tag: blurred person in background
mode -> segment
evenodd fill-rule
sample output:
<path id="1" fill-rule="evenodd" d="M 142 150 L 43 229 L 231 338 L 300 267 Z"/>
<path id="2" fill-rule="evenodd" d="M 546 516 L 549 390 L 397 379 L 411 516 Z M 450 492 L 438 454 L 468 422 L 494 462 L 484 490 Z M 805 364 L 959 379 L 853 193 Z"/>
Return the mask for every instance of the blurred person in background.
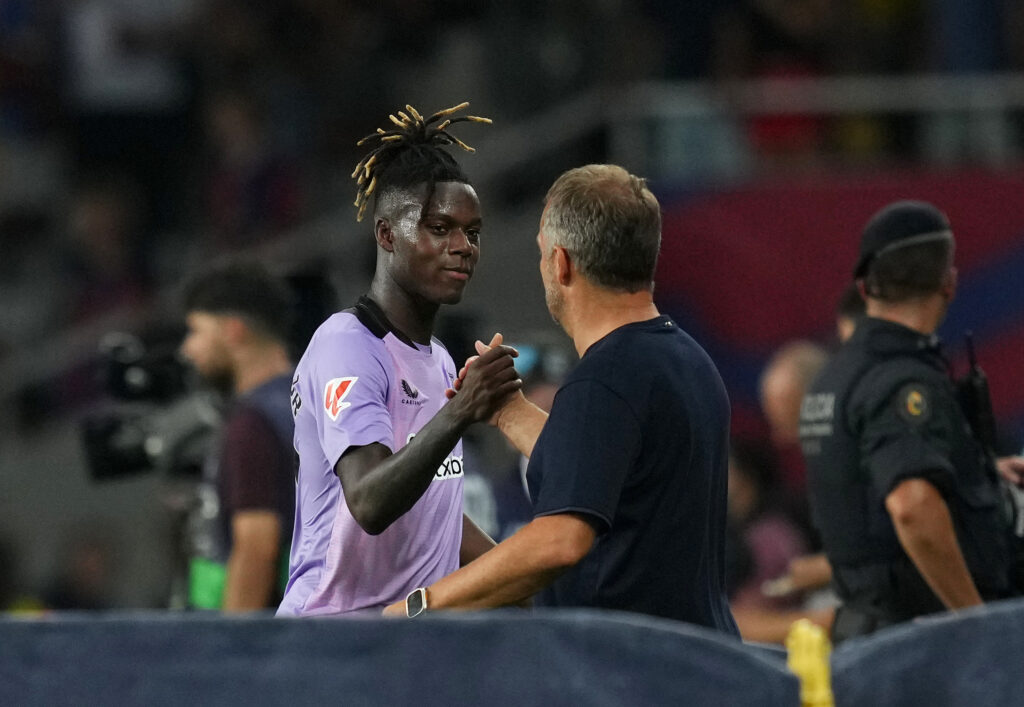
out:
<path id="1" fill-rule="evenodd" d="M 811 536 L 806 490 L 806 471 L 799 447 L 799 430 L 800 408 L 805 391 L 827 361 L 827 352 L 818 344 L 805 340 L 796 340 L 785 344 L 774 353 L 763 370 L 759 383 L 760 400 L 765 419 L 768 423 L 771 441 L 779 464 L 779 479 L 782 495 L 781 501 L 789 514 L 804 528 L 805 535 Z"/>
<path id="2" fill-rule="evenodd" d="M 194 276 L 185 289 L 184 300 L 188 332 L 181 346 L 181 353 L 207 381 L 229 393 L 231 400 L 216 441 L 205 463 L 198 505 L 190 519 L 194 555 L 190 561 L 189 600 L 194 608 L 242 611 L 274 608 L 282 595 L 294 513 L 294 452 L 292 448 L 293 423 L 289 395 L 293 367 L 288 354 L 292 304 L 289 289 L 258 264 L 238 261 L 214 266 Z"/>
<path id="3" fill-rule="evenodd" d="M 840 344 L 845 343 L 853 334 L 858 323 L 865 315 L 866 304 L 855 283 L 851 283 L 842 293 L 836 307 L 836 335 Z"/>
<path id="4" fill-rule="evenodd" d="M 264 113 L 254 96 L 238 91 L 222 91 L 213 94 L 206 107 L 206 129 L 210 158 L 207 168 L 205 203 L 205 221 L 219 250 L 233 250 L 265 240 L 295 225 L 302 215 L 302 191 L 297 165 L 275 150 L 267 132 Z"/>
<path id="5" fill-rule="evenodd" d="M 773 596 L 784 597 L 796 597 L 806 592 L 812 592 L 826 587 L 832 579 L 831 569 L 826 556 L 822 553 L 793 557 L 789 563 L 788 572 L 765 585 L 765 590 Z M 865 315 L 865 302 L 854 282 L 841 293 L 836 310 L 836 336 L 841 346 L 851 337 L 857 325 Z M 810 383 L 809 379 L 804 387 Z"/>
<path id="6" fill-rule="evenodd" d="M 801 618 L 807 618 L 828 629 L 834 612 L 829 607 L 817 607 L 806 604 L 804 591 L 788 586 L 785 591 L 771 591 L 770 587 L 791 579 L 794 565 L 800 561 L 808 546 L 801 532 L 779 505 L 776 497 L 778 488 L 773 479 L 773 461 L 770 447 L 755 443 L 733 442 L 729 461 L 729 543 L 730 566 L 735 568 L 729 587 L 730 606 L 743 638 L 749 641 L 783 643 L 793 622 Z"/>
<path id="7" fill-rule="evenodd" d="M 115 593 L 118 549 L 112 528 L 95 525 L 75 528 L 65 534 L 64 542 L 58 552 L 59 562 L 53 577 L 42 594 L 42 600 L 47 609 L 99 611 L 115 608 L 117 599 Z"/>
<path id="8" fill-rule="evenodd" d="M 140 238 L 139 203 L 135 190 L 124 180 L 106 179 L 86 182 L 72 195 L 68 219 L 66 239 L 63 245 L 62 262 L 68 289 L 70 322 L 80 322 L 116 308 L 139 307 L 145 303 L 149 294 L 149 278 Z"/>
<path id="9" fill-rule="evenodd" d="M 744 79 L 796 80 L 821 77 L 829 72 L 832 62 L 832 47 L 837 29 L 836 4 L 831 0 L 742 0 L 724 7 L 716 21 L 712 57 L 712 76 L 721 81 Z M 765 163 L 773 168 L 814 164 L 819 160 L 826 140 L 825 122 L 820 116 L 805 114 L 754 116 L 748 120 L 750 142 Z"/>
<path id="10" fill-rule="evenodd" d="M 140 193 L 139 219 L 147 238 L 164 229 L 180 225 L 190 132 L 194 85 L 186 61 L 186 38 L 198 4 L 192 0 L 153 0 L 125 2 L 121 0 L 80 0 L 63 4 L 59 15 L 64 75 L 63 112 L 67 117 L 74 159 L 78 167 L 89 172 L 115 171 L 128 174 Z"/>
<path id="11" fill-rule="evenodd" d="M 835 619 L 832 636 L 836 642 L 930 613 L 974 606 L 1019 592 L 1012 584 L 1012 523 L 996 473 L 1019 484 L 1024 458 L 991 459 L 973 434 L 935 335 L 957 290 L 953 232 L 947 217 L 929 203 L 908 201 L 889 204 L 872 217 L 863 230 L 854 276 L 868 313 L 854 333 L 811 386 L 801 409 L 801 441 L 808 468 L 812 509 L 833 573 L 833 583 L 842 602 Z"/>
<path id="12" fill-rule="evenodd" d="M 772 497 L 777 488 L 774 483 L 770 449 L 760 449 L 753 443 L 733 443 L 729 459 L 729 520 L 739 532 L 753 563 L 750 574 L 742 584 L 734 587 L 730 594 L 732 607 L 747 606 L 762 608 L 793 608 L 799 604 L 799 596 L 767 597 L 760 591 L 764 582 L 781 577 L 788 569 L 790 561 L 806 551 L 806 544 L 800 531 L 778 506 Z"/>

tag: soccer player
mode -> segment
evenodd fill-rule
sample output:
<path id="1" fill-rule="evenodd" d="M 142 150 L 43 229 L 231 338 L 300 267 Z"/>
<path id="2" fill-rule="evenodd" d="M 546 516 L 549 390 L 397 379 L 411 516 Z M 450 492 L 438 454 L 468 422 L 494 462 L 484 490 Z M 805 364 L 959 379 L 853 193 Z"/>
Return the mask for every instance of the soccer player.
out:
<path id="1" fill-rule="evenodd" d="M 372 200 L 377 266 L 369 293 L 351 309 L 333 315 L 317 330 L 297 368 L 291 391 L 298 465 L 296 512 L 288 585 L 277 615 L 326 615 L 377 609 L 405 597 L 411 589 L 434 582 L 489 549 L 494 543 L 462 513 L 463 460 L 460 437 L 470 424 L 488 419 L 522 385 L 513 365 L 514 350 L 493 339 L 494 348 L 476 362 L 456 397 L 448 402 L 444 391 L 453 385 L 456 370 L 450 355 L 432 334 L 439 306 L 458 303 L 479 259 L 482 224 L 479 201 L 463 170 L 443 147 L 454 144 L 471 150 L 447 131 L 460 121 L 491 122 L 474 116 L 451 117 L 468 103 L 423 118 L 411 105 L 391 118 L 393 125 L 361 140 L 372 148 L 357 166 L 359 220 Z"/>

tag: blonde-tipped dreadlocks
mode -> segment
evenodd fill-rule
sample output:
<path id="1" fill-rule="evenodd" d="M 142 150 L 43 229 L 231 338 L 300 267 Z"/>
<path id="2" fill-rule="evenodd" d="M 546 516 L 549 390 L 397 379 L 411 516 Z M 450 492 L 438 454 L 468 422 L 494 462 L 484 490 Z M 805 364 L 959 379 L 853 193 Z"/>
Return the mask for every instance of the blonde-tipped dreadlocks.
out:
<path id="1" fill-rule="evenodd" d="M 448 117 L 470 105 L 465 102 L 438 112 L 426 119 L 411 105 L 405 105 L 406 110 L 388 116 L 394 127 L 388 130 L 381 128 L 360 140 L 357 145 L 371 144 L 372 149 L 360 160 L 352 174 L 358 186 L 355 204 L 358 208 L 357 221 L 361 221 L 371 196 L 388 187 L 407 187 L 428 182 L 432 193 L 434 183 L 441 181 L 468 181 L 459 166 L 443 147 L 454 144 L 469 152 L 475 151 L 446 130 L 453 124 L 468 121 L 491 124 L 491 119 L 467 115 L 453 118 Z"/>

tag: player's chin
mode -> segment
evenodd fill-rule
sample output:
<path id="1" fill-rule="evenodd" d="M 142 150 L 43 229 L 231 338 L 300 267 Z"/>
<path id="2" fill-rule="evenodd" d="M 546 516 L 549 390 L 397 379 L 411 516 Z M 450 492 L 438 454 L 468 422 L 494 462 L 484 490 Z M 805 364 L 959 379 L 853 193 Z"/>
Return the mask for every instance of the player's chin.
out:
<path id="1" fill-rule="evenodd" d="M 462 300 L 465 288 L 465 284 L 461 284 L 456 288 L 450 288 L 443 292 L 437 300 L 442 304 L 449 305 L 458 304 Z"/>

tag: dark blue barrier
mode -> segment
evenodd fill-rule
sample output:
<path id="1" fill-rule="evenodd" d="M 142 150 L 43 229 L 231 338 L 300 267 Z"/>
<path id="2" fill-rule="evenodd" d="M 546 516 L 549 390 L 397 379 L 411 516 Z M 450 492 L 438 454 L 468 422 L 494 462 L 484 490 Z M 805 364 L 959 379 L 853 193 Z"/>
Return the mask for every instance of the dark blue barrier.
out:
<path id="1" fill-rule="evenodd" d="M 626 614 L 586 612 L 496 612 L 485 614 L 430 616 L 417 620 L 225 618 L 174 614 L 115 615 L 103 618 L 76 616 L 27 621 L 0 621 L 0 705 L 46 704 L 163 705 L 219 704 L 360 705 L 799 705 L 798 682 L 775 657 L 713 633 L 685 625 Z"/>
<path id="2" fill-rule="evenodd" d="M 981 707 L 991 705 L 1024 705 L 1024 599 L 994 603 L 981 608 L 912 623 L 883 631 L 869 637 L 851 640 L 838 647 L 832 655 L 832 681 L 836 706 L 901 706 L 909 705 Z"/>

